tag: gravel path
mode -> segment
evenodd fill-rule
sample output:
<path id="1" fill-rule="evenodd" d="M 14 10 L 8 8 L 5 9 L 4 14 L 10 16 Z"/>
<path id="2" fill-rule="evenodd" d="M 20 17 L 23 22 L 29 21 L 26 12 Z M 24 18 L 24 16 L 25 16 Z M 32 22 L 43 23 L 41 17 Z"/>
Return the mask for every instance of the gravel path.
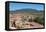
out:
<path id="1" fill-rule="evenodd" d="M 30 27 L 32 28 L 43 28 L 44 26 L 38 23 L 34 22 L 29 22 L 33 25 L 35 25 Z"/>

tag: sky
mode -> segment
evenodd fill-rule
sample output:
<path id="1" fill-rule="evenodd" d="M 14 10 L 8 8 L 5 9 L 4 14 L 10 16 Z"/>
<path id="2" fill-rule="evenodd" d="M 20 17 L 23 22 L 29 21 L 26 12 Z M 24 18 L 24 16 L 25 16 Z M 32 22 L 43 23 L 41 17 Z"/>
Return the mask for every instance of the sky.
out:
<path id="1" fill-rule="evenodd" d="M 33 9 L 40 10 L 44 10 L 44 5 L 38 4 L 30 4 L 18 3 L 10 3 L 9 8 L 10 11 L 16 11 L 16 10 L 28 8 Z"/>

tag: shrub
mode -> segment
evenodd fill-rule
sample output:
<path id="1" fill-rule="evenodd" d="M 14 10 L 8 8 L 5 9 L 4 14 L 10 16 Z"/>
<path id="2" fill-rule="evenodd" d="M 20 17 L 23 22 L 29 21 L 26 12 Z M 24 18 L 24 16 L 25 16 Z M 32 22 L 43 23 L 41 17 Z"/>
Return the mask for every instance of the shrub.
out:
<path id="1" fill-rule="evenodd" d="M 36 17 L 34 20 L 34 21 L 43 25 L 45 24 L 44 21 L 45 23 L 44 17 Z"/>

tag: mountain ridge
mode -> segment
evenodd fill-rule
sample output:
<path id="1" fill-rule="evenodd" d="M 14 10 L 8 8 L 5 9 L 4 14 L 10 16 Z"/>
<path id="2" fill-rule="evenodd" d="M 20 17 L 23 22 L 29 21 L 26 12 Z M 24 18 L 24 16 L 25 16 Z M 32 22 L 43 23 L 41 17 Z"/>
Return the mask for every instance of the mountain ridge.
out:
<path id="1" fill-rule="evenodd" d="M 14 11 L 10 11 L 10 13 L 40 13 L 44 11 L 40 11 L 35 9 L 21 9 Z"/>

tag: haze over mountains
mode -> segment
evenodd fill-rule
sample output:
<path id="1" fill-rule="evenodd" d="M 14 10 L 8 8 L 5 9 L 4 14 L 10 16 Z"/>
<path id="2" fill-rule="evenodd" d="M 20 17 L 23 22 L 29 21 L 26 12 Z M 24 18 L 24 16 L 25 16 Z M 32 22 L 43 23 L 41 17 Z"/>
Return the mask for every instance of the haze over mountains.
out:
<path id="1" fill-rule="evenodd" d="M 13 11 L 10 11 L 10 13 L 43 13 L 45 11 L 33 9 L 29 9 L 25 8 L 27 9 L 21 9 Z"/>

